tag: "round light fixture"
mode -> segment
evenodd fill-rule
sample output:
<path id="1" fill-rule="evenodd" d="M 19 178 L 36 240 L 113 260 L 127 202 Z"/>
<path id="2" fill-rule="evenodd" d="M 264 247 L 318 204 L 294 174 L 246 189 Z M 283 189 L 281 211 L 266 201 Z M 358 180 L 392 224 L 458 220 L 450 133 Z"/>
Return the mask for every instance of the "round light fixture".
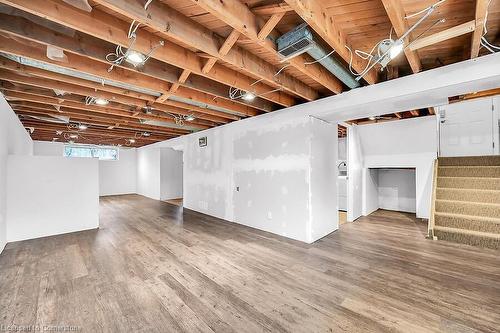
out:
<path id="1" fill-rule="evenodd" d="M 244 100 L 249 101 L 253 101 L 255 99 L 256 95 L 254 93 L 250 92 L 245 92 L 242 97 Z"/>
<path id="2" fill-rule="evenodd" d="M 370 115 L 369 120 L 376 120 L 376 117 L 375 116 L 371 116 Z"/>
<path id="3" fill-rule="evenodd" d="M 146 137 L 150 137 L 151 135 L 152 134 L 148 132 L 144 132 L 143 131 L 142 136 Z"/>
<path id="4" fill-rule="evenodd" d="M 109 103 L 110 102 L 106 99 L 98 97 L 99 98 L 95 98 L 94 102 L 96 103 L 94 104 L 101 105 L 108 105 Z"/>
<path id="5" fill-rule="evenodd" d="M 130 144 L 131 143 L 135 143 L 137 141 L 134 139 L 129 139 Z"/>
<path id="6" fill-rule="evenodd" d="M 393 59 L 395 58 L 403 51 L 404 47 L 403 42 L 399 40 L 395 42 L 392 45 L 390 49 L 390 53 L 389 54 L 391 59 Z"/>
<path id="7" fill-rule="evenodd" d="M 87 125 L 83 124 L 79 124 L 78 127 L 79 130 L 85 130 L 89 127 Z"/>
<path id="8" fill-rule="evenodd" d="M 140 65 L 144 63 L 146 59 L 146 56 L 141 53 L 137 52 L 138 51 L 129 50 L 126 55 L 126 61 L 130 63 L 135 66 L 136 66 Z"/>
<path id="9" fill-rule="evenodd" d="M 188 114 L 185 118 L 186 121 L 193 121 L 195 120 L 195 116 L 191 114 L 189 116 Z"/>

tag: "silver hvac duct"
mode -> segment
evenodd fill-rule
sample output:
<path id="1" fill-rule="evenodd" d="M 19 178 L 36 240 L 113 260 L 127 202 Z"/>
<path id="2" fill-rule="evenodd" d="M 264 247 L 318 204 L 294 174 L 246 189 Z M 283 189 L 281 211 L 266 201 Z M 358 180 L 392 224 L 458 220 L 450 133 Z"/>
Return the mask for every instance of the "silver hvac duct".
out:
<path id="1" fill-rule="evenodd" d="M 317 42 L 315 41 L 312 33 L 305 22 L 292 30 L 281 36 L 276 40 L 278 52 L 285 60 L 289 59 L 303 53 L 307 53 L 314 59 L 345 84 L 351 89 L 359 87 L 360 83 L 356 81 L 354 75 L 347 69 L 334 57 L 328 56 L 328 52 Z"/>

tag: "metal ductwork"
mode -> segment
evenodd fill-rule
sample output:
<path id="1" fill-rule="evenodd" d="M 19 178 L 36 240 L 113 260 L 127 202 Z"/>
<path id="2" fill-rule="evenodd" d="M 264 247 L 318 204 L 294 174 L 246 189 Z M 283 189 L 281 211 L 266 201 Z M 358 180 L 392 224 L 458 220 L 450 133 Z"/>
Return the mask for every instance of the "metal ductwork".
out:
<path id="1" fill-rule="evenodd" d="M 355 80 L 355 76 L 347 69 L 334 57 L 328 56 L 328 52 L 317 42 L 315 41 L 314 36 L 305 22 L 292 30 L 281 36 L 276 40 L 277 44 L 278 53 L 283 57 L 283 61 L 294 57 L 303 53 L 307 53 L 314 59 L 334 75 L 351 89 L 359 87 L 360 83 Z"/>

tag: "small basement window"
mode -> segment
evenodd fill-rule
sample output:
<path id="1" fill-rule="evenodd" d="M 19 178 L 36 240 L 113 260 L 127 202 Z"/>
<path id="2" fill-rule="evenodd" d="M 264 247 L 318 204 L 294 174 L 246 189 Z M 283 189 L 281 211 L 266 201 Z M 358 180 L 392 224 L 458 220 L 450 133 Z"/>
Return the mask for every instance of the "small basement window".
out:
<path id="1" fill-rule="evenodd" d="M 83 146 L 67 145 L 64 149 L 64 157 L 76 157 L 97 158 L 100 160 L 118 160 L 118 148 L 107 148 L 97 147 Z"/>

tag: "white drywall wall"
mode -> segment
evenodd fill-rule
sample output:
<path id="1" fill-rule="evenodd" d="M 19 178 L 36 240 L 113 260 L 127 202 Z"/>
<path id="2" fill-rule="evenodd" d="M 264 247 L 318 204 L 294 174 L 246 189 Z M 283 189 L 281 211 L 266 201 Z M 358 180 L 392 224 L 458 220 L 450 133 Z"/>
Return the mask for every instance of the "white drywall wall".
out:
<path id="1" fill-rule="evenodd" d="M 166 200 L 179 198 L 183 197 L 183 151 L 177 151 L 171 148 L 160 148 L 160 163 L 161 169 L 160 173 L 161 183 L 161 200 Z"/>
<path id="2" fill-rule="evenodd" d="M 161 195 L 160 188 L 161 190 L 160 165 L 160 149 L 155 147 L 145 149 L 137 149 L 137 173 L 136 177 L 137 181 L 137 193 L 144 196 L 157 200 L 161 200 Z"/>
<path id="3" fill-rule="evenodd" d="M 9 155 L 7 166 L 8 170 L 7 191 L 7 242 L 16 241 L 90 229 L 97 228 L 99 224 L 99 205 L 98 160 L 83 158 L 69 158 L 49 156 L 21 156 Z"/>
<path id="4" fill-rule="evenodd" d="M 357 126 L 363 153 L 363 168 L 416 168 L 416 216 L 422 218 L 428 218 L 430 214 L 430 207 L 432 183 L 433 162 L 437 156 L 437 128 L 435 116 L 429 116 L 382 123 Z M 363 195 L 367 195 L 366 191 Z"/>
<path id="5" fill-rule="evenodd" d="M 359 191 L 362 196 L 362 215 L 366 216 L 379 209 L 379 192 L 378 194 L 379 170 L 377 169 L 372 169 L 364 168 L 362 172 L 363 174 L 363 190 L 364 194 Z"/>
<path id="6" fill-rule="evenodd" d="M 310 150 L 310 187 L 309 191 L 310 199 L 310 223 L 308 240 L 313 241 L 321 238 L 338 229 L 339 225 L 338 217 L 337 188 L 337 167 L 336 163 L 338 158 L 338 135 L 337 126 L 315 118 L 311 118 L 310 129 L 311 133 Z"/>
<path id="7" fill-rule="evenodd" d="M 378 172 L 378 202 L 379 208 L 389 210 L 414 213 L 416 212 L 416 175 L 414 169 L 380 169 Z"/>
<path id="8" fill-rule="evenodd" d="M 99 192 L 100 196 L 132 194 L 137 192 L 137 152 L 135 148 L 119 148 L 119 159 L 114 161 L 99 160 Z M 60 142 L 34 141 L 34 156 L 63 156 L 65 144 Z"/>
<path id="9" fill-rule="evenodd" d="M 234 212 L 241 208 L 240 203 L 254 204 L 253 200 L 261 200 L 261 192 L 268 201 L 273 200 L 269 194 L 270 187 L 263 184 L 274 176 L 273 191 L 282 184 L 298 189 L 309 181 L 301 181 L 302 159 L 297 157 L 303 154 L 294 149 L 290 155 L 287 143 L 306 139 L 307 127 L 298 132 L 290 131 L 290 137 L 280 137 L 284 127 L 288 126 L 297 127 L 310 115 L 329 120 L 333 123 L 385 113 L 406 111 L 413 109 L 447 104 L 447 97 L 469 92 L 497 87 L 500 76 L 500 69 L 498 65 L 499 55 L 491 55 L 394 80 L 349 91 L 341 94 L 233 123 L 223 126 L 170 140 L 139 149 L 139 156 L 144 151 L 162 147 L 180 148 L 184 150 L 184 174 L 185 182 L 184 195 L 186 207 L 229 220 L 234 221 Z M 272 137 L 276 135 L 262 150 L 262 155 L 252 151 L 250 160 L 243 157 L 233 157 L 233 152 L 238 152 L 240 148 L 233 148 L 238 138 L 242 138 L 237 147 L 253 144 L 254 139 L 264 136 Z M 233 202 L 235 195 L 236 182 L 240 182 L 240 175 L 244 181 L 254 177 L 260 188 L 251 195 L 237 202 Z M 151 176 L 146 171 L 138 180 L 138 188 L 151 189 L 150 179 L 159 178 L 159 157 L 151 160 L 157 167 L 151 167 Z M 252 226 L 260 227 L 262 225 L 269 230 L 284 221 L 264 221 L 260 218 L 268 216 L 269 209 L 258 209 L 258 215 L 250 222 Z M 302 194 L 294 193 L 293 197 L 287 198 L 287 210 L 294 204 L 300 204 Z M 202 136 L 207 136 L 209 145 L 204 148 L 198 147 L 198 138 Z M 359 191 L 359 200 L 353 201 L 359 204 L 356 215 L 362 213 L 362 195 Z M 417 173 L 417 182 L 422 182 L 426 175 Z M 361 179 L 362 167 L 358 167 L 359 175 L 355 179 Z M 361 189 L 363 181 L 359 180 L 356 189 Z M 246 212 L 238 212 L 239 216 L 245 216 Z M 288 232 L 281 226 L 282 234 Z M 430 193 L 420 193 L 428 196 L 430 201 Z M 299 239 L 307 241 L 307 236 Z M 246 169 L 249 175 L 242 174 Z M 361 153 L 359 163 L 363 162 Z M 277 179 L 286 177 L 287 181 Z M 331 198 L 335 204 L 337 198 Z M 423 196 L 420 201 L 426 202 Z M 277 205 L 273 209 L 281 209 Z M 309 155 L 310 151 L 302 153 Z M 156 189 L 150 192 L 156 193 Z"/>
<path id="10" fill-rule="evenodd" d="M 271 120 L 258 117 L 223 126 L 138 149 L 138 155 L 150 155 L 160 147 L 169 147 L 182 148 L 184 153 L 184 207 L 217 217 L 306 242 L 311 242 L 328 232 L 336 229 L 338 221 L 336 206 L 335 162 L 336 158 L 336 127 L 319 120 L 313 120 L 307 116 L 289 118 L 281 113 L 269 114 Z M 316 181 L 312 183 L 311 167 L 316 161 L 320 161 L 315 169 L 320 175 L 324 168 L 328 168 L 328 175 L 332 181 Z M 156 168 L 150 167 L 143 173 L 142 180 L 138 179 L 138 187 L 151 188 L 147 180 L 156 177 Z M 323 211 L 321 207 L 326 207 L 322 197 L 310 195 L 321 192 L 326 193 L 324 200 L 328 202 L 327 210 Z M 198 139 L 206 135 L 208 143 L 206 147 L 199 147 Z M 332 212 L 331 219 L 324 217 Z M 157 163 L 153 158 L 150 162 Z"/>
<path id="11" fill-rule="evenodd" d="M 347 221 L 351 222 L 360 217 L 363 213 L 363 164 L 364 162 L 363 149 L 360 138 L 359 131 L 359 126 L 353 125 L 348 127 L 348 147 L 347 151 L 348 155 L 347 163 L 348 169 L 348 178 L 347 215 Z"/>
<path id="12" fill-rule="evenodd" d="M 137 189 L 136 183 L 137 175 L 137 150 L 134 148 L 119 148 L 119 157 L 117 161 L 107 160 L 99 160 L 99 192 L 100 196 L 131 194 L 136 193 Z"/>
<path id="13" fill-rule="evenodd" d="M 9 194 L 7 188 L 7 181 L 8 177 L 7 168 L 7 163 L 8 155 L 31 155 L 33 151 L 33 143 L 30 137 L 17 117 L 0 93 L 0 252 L 3 250 L 7 242 L 7 227 L 6 204 L 7 198 Z"/>

